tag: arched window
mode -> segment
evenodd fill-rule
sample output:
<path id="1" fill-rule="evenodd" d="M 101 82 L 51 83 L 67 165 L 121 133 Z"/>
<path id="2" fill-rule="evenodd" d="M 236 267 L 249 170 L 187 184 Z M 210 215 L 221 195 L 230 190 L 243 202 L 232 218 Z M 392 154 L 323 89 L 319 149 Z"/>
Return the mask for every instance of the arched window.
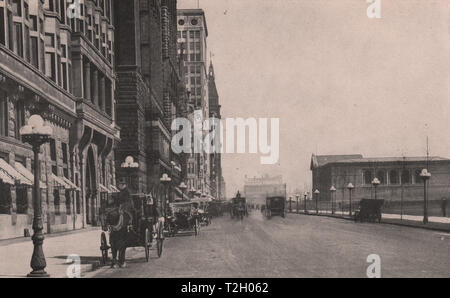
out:
<path id="1" fill-rule="evenodd" d="M 399 182 L 399 176 L 397 171 L 395 170 L 391 170 L 389 173 L 389 180 L 390 184 L 398 184 Z"/>
<path id="2" fill-rule="evenodd" d="M 385 172 L 380 170 L 380 171 L 377 172 L 377 178 L 379 179 L 380 183 L 381 184 L 385 184 L 386 181 L 385 176 Z"/>
<path id="3" fill-rule="evenodd" d="M 402 171 L 401 180 L 402 184 L 410 184 L 411 182 L 411 178 L 409 170 L 404 170 Z"/>
<path id="4" fill-rule="evenodd" d="M 369 185 L 371 184 L 372 180 L 372 172 L 370 170 L 366 170 L 365 172 L 364 170 L 364 184 Z"/>

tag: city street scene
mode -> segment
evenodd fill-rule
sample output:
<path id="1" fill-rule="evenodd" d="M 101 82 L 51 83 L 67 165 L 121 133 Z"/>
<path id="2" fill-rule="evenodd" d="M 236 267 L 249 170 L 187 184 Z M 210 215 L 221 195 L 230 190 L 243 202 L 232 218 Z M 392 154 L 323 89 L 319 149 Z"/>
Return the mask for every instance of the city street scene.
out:
<path id="1" fill-rule="evenodd" d="M 277 278 L 450 278 L 450 134 L 446 133 L 450 123 L 450 2 L 446 0 L 414 1 L 380 0 L 244 0 L 0 0 L 0 278 L 182 278 L 188 281 L 176 293 L 231 293 L 230 286 L 201 284 L 200 279 Z M 245 293 L 270 293 L 270 283 L 246 283 Z"/>

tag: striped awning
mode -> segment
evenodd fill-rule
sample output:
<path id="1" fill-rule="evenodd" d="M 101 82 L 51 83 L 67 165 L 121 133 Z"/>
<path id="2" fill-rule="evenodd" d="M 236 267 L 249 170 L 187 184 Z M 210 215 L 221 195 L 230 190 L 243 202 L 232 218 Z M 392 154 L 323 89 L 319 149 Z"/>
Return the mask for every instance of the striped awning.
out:
<path id="1" fill-rule="evenodd" d="M 110 193 L 111 191 L 102 184 L 99 184 L 99 188 L 101 193 Z"/>
<path id="2" fill-rule="evenodd" d="M 57 187 L 63 188 L 69 190 L 71 189 L 71 186 L 68 184 L 61 178 L 52 173 L 51 176 L 54 182 L 56 188 Z"/>
<path id="3" fill-rule="evenodd" d="M 33 185 L 32 181 L 31 181 L 23 175 L 17 171 L 17 170 L 4 160 L 5 159 L 0 158 L 0 169 L 7 174 L 11 178 L 16 181 L 19 181 L 19 184 L 31 186 Z"/>
<path id="4" fill-rule="evenodd" d="M 70 190 L 73 190 L 80 191 L 82 190 L 71 181 L 67 178 L 63 176 L 62 178 L 66 184 L 70 186 Z"/>
<path id="5" fill-rule="evenodd" d="M 114 193 L 119 193 L 120 191 L 116 186 L 112 185 L 110 185 L 111 192 Z"/>
<path id="6" fill-rule="evenodd" d="M 0 168 L 0 180 L 4 181 L 3 182 L 3 183 L 13 185 L 15 184 L 14 180 L 6 173 L 2 170 Z"/>
<path id="7" fill-rule="evenodd" d="M 34 184 L 34 175 L 20 163 L 16 161 L 14 166 L 17 171 L 28 179 L 33 182 L 33 186 Z M 39 184 L 41 189 L 46 189 L 47 187 L 45 183 L 41 181 L 40 182 Z"/>

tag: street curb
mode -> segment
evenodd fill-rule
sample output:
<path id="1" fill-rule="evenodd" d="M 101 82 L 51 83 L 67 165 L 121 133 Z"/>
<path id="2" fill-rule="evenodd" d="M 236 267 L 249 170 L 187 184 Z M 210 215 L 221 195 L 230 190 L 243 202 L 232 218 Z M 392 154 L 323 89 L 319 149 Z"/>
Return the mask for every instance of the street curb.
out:
<path id="1" fill-rule="evenodd" d="M 58 237 L 75 234 L 80 233 L 93 231 L 101 229 L 101 227 L 89 227 L 85 228 L 74 230 L 65 231 L 57 232 L 49 234 L 44 234 L 45 239 L 51 238 Z M 5 239 L 0 239 L 0 246 L 5 246 L 24 242 L 31 241 L 31 236 L 29 237 L 20 237 Z"/>
<path id="2" fill-rule="evenodd" d="M 394 222 L 384 221 L 382 220 L 380 224 L 384 224 L 400 226 L 408 227 L 412 228 L 423 229 L 441 232 L 450 232 L 450 227 L 447 229 L 429 226 L 412 225 L 410 224 L 398 222 Z M 334 215 L 320 214 L 313 214 L 297 213 L 293 212 L 287 214 L 291 214 L 301 215 L 314 216 L 319 216 L 324 217 L 335 218 L 354 221 L 353 220 L 353 219 L 349 217 L 343 217 Z"/>

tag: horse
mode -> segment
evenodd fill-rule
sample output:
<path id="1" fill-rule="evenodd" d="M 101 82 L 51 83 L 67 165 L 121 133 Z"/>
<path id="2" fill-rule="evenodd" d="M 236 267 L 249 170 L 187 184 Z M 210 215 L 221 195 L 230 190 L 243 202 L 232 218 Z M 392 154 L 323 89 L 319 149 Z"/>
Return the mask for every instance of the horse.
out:
<path id="1" fill-rule="evenodd" d="M 131 213 L 126 210 L 121 206 L 109 210 L 106 214 L 106 223 L 109 227 L 110 233 L 110 242 L 112 254 L 112 262 L 111 267 L 118 263 L 119 267 L 123 265 L 125 261 L 125 255 L 126 249 L 128 245 L 128 238 L 129 228 L 132 223 L 132 217 Z M 117 262 L 117 253 L 119 258 Z"/>

